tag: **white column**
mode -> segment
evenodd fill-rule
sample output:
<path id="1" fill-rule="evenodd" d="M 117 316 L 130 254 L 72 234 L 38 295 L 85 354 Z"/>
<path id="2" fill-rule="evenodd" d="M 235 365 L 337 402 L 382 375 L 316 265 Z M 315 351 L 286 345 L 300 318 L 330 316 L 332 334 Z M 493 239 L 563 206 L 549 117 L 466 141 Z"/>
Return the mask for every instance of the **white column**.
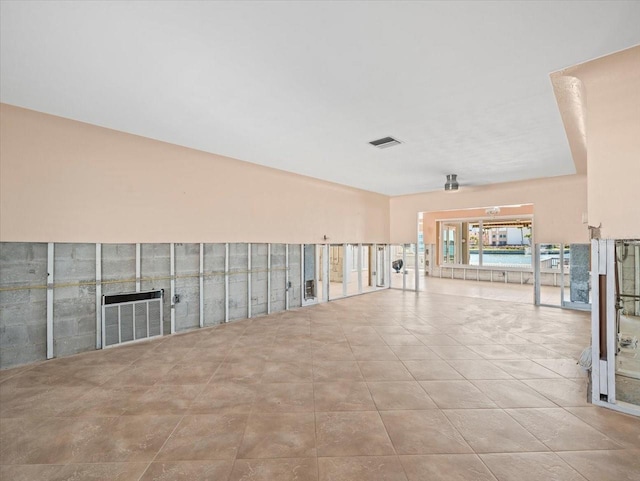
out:
<path id="1" fill-rule="evenodd" d="M 170 314 L 170 331 L 172 335 L 176 332 L 175 307 L 176 282 L 175 279 L 176 272 L 175 259 L 175 244 L 170 242 L 170 284 L 171 298 L 170 305 L 171 309 Z"/>
<path id="2" fill-rule="evenodd" d="M 54 299 L 54 243 L 48 243 L 47 266 L 47 272 L 46 319 L 46 358 L 50 359 L 54 357 L 53 317 Z"/>
<path id="3" fill-rule="evenodd" d="M 103 330 L 102 315 L 102 266 L 101 243 L 95 244 L 96 250 L 96 349 L 102 349 L 102 334 Z"/>

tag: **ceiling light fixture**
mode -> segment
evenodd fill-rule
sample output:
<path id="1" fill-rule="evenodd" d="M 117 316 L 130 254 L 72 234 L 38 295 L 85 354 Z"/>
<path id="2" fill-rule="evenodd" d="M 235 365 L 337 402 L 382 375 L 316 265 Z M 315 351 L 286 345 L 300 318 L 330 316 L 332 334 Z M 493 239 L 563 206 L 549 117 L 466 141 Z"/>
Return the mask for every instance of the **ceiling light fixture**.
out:
<path id="1" fill-rule="evenodd" d="M 458 191 L 459 185 L 459 184 L 457 180 L 457 174 L 450 174 L 446 175 L 447 180 L 444 186 L 445 193 L 446 192 L 454 192 Z"/>

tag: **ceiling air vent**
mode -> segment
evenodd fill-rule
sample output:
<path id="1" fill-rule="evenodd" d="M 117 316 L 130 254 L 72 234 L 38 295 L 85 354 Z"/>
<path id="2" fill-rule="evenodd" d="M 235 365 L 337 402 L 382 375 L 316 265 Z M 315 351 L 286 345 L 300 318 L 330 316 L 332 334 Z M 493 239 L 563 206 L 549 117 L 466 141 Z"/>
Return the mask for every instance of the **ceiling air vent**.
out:
<path id="1" fill-rule="evenodd" d="M 392 137 L 386 137 L 372 141 L 368 142 L 372 145 L 378 148 L 382 149 L 390 147 L 401 144 L 402 143 L 398 140 Z"/>

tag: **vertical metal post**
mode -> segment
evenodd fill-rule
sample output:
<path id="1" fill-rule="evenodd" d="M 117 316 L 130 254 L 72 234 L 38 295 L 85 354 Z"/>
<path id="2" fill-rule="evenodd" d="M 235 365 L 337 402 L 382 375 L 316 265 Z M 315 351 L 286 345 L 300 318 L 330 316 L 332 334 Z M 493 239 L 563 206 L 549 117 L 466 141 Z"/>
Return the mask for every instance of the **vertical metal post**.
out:
<path id="1" fill-rule="evenodd" d="M 46 358 L 50 359 L 54 357 L 53 317 L 54 299 L 54 243 L 48 243 L 47 262 L 47 291 L 46 300 L 47 304 L 46 311 Z"/>
<path id="2" fill-rule="evenodd" d="M 415 271 L 414 273 L 415 281 L 415 291 L 417 292 L 420 290 L 419 287 L 420 278 L 421 272 L 420 272 L 419 253 L 419 244 L 420 243 L 416 242 L 415 247 L 415 257 L 414 261 L 415 265 L 414 267 Z"/>
<path id="3" fill-rule="evenodd" d="M 306 298 L 305 272 L 305 243 L 300 244 L 300 281 L 301 291 L 300 296 L 301 294 L 301 306 L 305 306 Z"/>
<path id="4" fill-rule="evenodd" d="M 204 243 L 200 243 L 199 246 L 199 326 L 204 328 Z"/>
<path id="5" fill-rule="evenodd" d="M 225 323 L 229 322 L 229 243 L 225 243 L 225 265 L 224 267 L 225 273 Z"/>
<path id="6" fill-rule="evenodd" d="M 385 277 L 383 286 L 387 288 L 390 288 L 391 271 L 391 262 L 392 264 L 391 255 L 391 246 L 387 244 L 384 248 L 385 258 L 386 259 L 385 266 Z M 389 281 L 386 280 L 389 279 Z M 388 284 L 386 283 L 389 282 Z"/>
<path id="7" fill-rule="evenodd" d="M 636 296 L 635 307 L 635 314 L 636 316 L 640 315 L 640 245 L 634 245 L 634 277 L 635 281 L 634 292 Z"/>
<path id="8" fill-rule="evenodd" d="M 592 269 L 591 274 L 592 296 L 591 326 L 592 338 L 592 371 L 591 375 L 592 383 L 592 401 L 600 401 L 601 392 L 600 381 L 600 335 L 601 331 L 600 322 L 600 284 L 599 279 L 601 274 L 607 272 L 600 264 L 600 242 L 596 239 L 592 239 L 591 244 L 591 255 Z M 606 383 L 604 387 L 606 391 Z"/>
<path id="9" fill-rule="evenodd" d="M 607 250 L 606 263 L 607 263 L 606 286 L 607 299 L 606 306 L 606 326 L 607 374 L 608 396 L 608 403 L 616 403 L 615 375 L 617 348 L 616 297 L 616 291 L 615 280 L 616 276 L 615 267 L 615 240 L 611 239 L 606 239 Z"/>
<path id="10" fill-rule="evenodd" d="M 171 309 L 170 314 L 170 331 L 173 335 L 176 331 L 175 301 L 176 289 L 176 281 L 175 277 L 176 273 L 175 258 L 175 244 L 170 242 L 170 286 L 171 294 L 170 305 Z"/>
<path id="11" fill-rule="evenodd" d="M 136 272 L 135 276 L 136 280 L 136 292 L 141 292 L 141 243 L 136 243 L 135 259 L 136 265 Z"/>
<path id="12" fill-rule="evenodd" d="M 289 310 L 289 303 L 290 301 L 289 296 L 289 284 L 290 286 L 289 277 L 289 244 L 286 244 L 285 247 L 285 310 Z"/>
<path id="13" fill-rule="evenodd" d="M 534 255 L 533 259 L 534 267 L 534 305 L 541 305 L 541 290 L 540 265 L 541 249 L 541 245 L 536 243 L 534 249 Z"/>
<path id="14" fill-rule="evenodd" d="M 481 267 L 483 266 L 483 246 L 484 232 L 483 221 L 481 220 L 479 221 L 478 252 L 478 266 Z"/>
<path id="15" fill-rule="evenodd" d="M 363 247 L 360 242 L 357 246 L 357 259 L 358 281 L 358 293 L 363 293 L 363 280 L 362 276 L 363 260 Z"/>
<path id="16" fill-rule="evenodd" d="M 101 244 L 98 242 L 95 246 L 96 274 L 96 349 L 102 349 L 102 332 L 103 330 L 102 321 L 102 265 Z"/>
<path id="17" fill-rule="evenodd" d="M 375 266 L 375 271 L 373 279 L 373 284 L 377 290 L 378 287 L 379 269 L 384 269 L 384 266 L 380 266 L 379 264 L 379 260 L 380 256 L 378 252 L 378 244 L 376 243 L 377 244 L 373 244 L 373 251 L 374 255 L 373 259 Z M 389 285 L 391 286 L 392 282 L 391 278 L 389 281 Z"/>
<path id="18" fill-rule="evenodd" d="M 330 298 L 329 288 L 330 290 L 330 269 L 329 248 L 329 244 L 323 244 L 323 260 L 322 264 L 323 280 L 323 286 L 324 284 L 323 293 L 324 301 L 328 302 Z"/>
<path id="19" fill-rule="evenodd" d="M 564 248 L 565 244 L 560 244 L 559 262 L 560 264 L 560 306 L 563 307 L 564 305 L 564 301 L 565 279 L 564 256 Z"/>
<path id="20" fill-rule="evenodd" d="M 342 292 L 344 298 L 348 295 L 349 271 L 350 271 L 349 267 L 350 261 L 348 253 L 348 244 L 343 244 L 342 249 L 343 247 L 343 254 L 342 258 L 343 264 L 343 270 L 342 277 L 343 279 Z"/>
<path id="21" fill-rule="evenodd" d="M 251 287 L 252 280 L 252 276 L 251 272 L 252 266 L 252 260 L 251 258 L 252 254 L 252 250 L 251 243 L 247 243 L 247 253 L 248 257 L 247 266 L 247 310 L 247 318 L 252 318 L 252 285 Z"/>
<path id="22" fill-rule="evenodd" d="M 269 243 L 267 247 L 267 314 L 271 314 L 271 244 Z"/>
<path id="23" fill-rule="evenodd" d="M 402 270 L 402 287 L 403 291 L 406 290 L 406 248 L 407 244 L 403 244 L 402 246 L 403 250 L 402 259 L 403 263 Z"/>

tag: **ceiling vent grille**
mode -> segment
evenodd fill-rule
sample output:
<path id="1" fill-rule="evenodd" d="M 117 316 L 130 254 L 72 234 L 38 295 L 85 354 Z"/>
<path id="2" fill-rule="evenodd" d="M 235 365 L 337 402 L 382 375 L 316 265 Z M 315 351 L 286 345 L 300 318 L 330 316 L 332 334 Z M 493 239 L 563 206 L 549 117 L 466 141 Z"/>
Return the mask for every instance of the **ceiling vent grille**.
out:
<path id="1" fill-rule="evenodd" d="M 368 142 L 375 147 L 382 149 L 388 148 L 397 145 L 401 144 L 402 143 L 398 140 L 392 137 L 386 137 L 372 141 Z"/>

